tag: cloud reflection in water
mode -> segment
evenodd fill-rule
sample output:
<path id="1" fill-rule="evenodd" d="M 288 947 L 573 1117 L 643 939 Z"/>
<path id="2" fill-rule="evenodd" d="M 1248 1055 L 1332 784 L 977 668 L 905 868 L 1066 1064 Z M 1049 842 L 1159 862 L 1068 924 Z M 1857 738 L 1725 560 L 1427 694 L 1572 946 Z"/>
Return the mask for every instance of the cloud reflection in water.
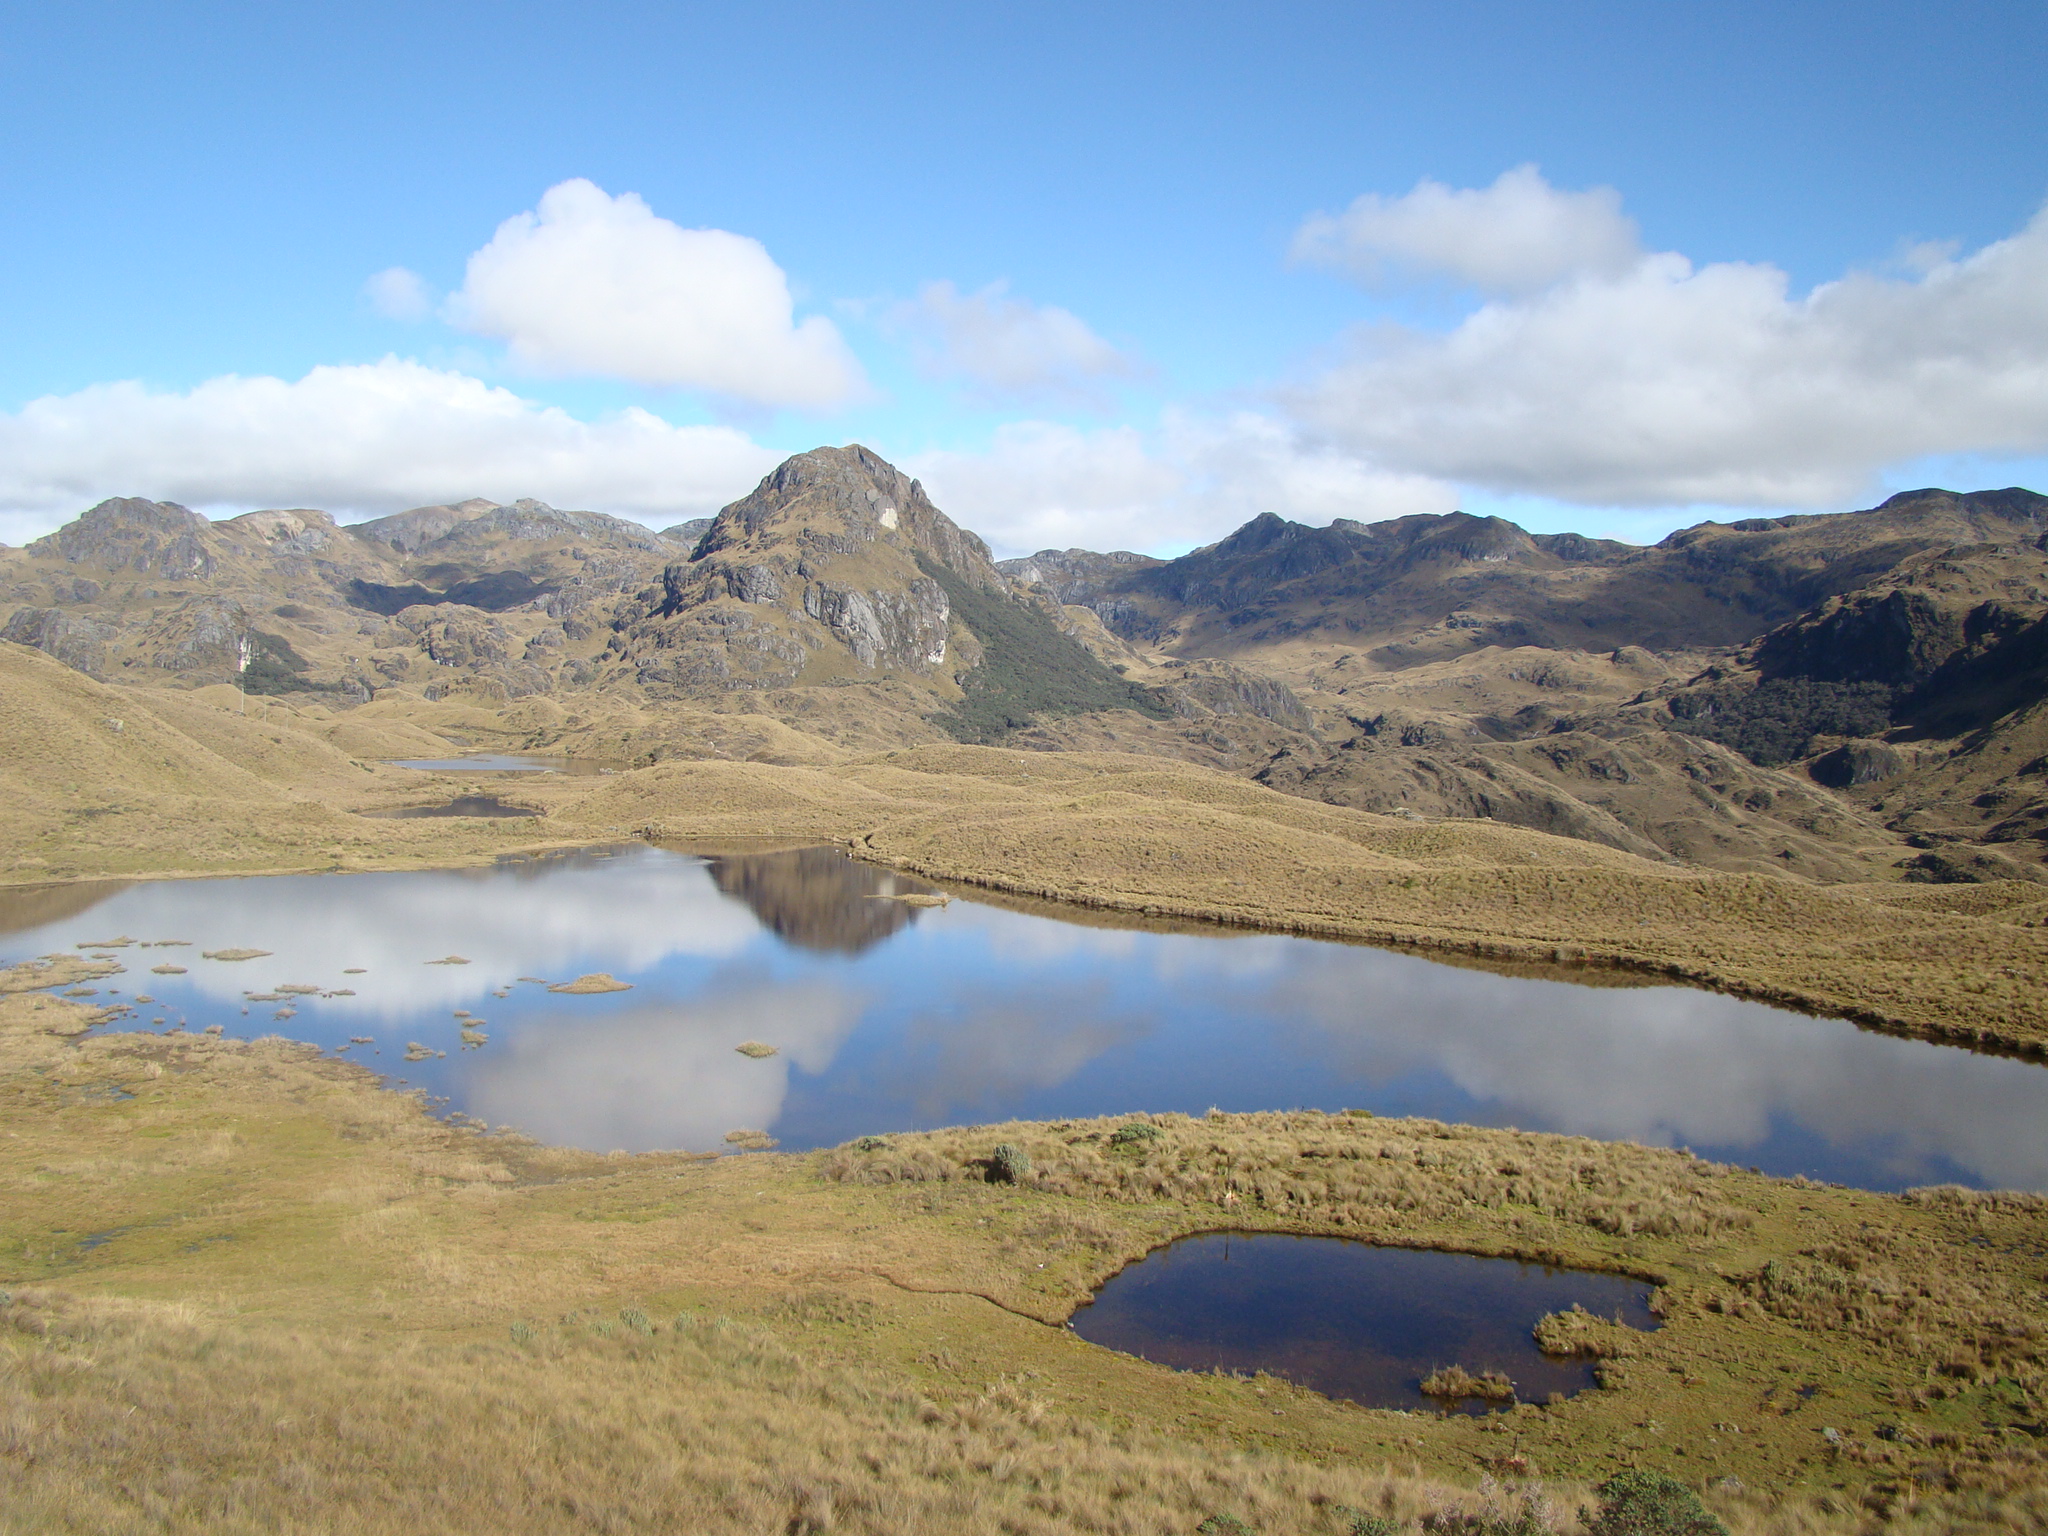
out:
<path id="1" fill-rule="evenodd" d="M 1706 1155 L 1883 1188 L 1946 1179 L 2048 1190 L 2048 1069 L 1887 1036 L 1688 988 L 1583 985 L 1287 936 L 1124 931 L 959 900 L 944 909 L 909 908 L 886 898 L 924 886 L 826 850 L 697 858 L 640 847 L 460 872 L 143 883 L 112 890 L 94 905 L 42 900 L 0 953 L 22 956 L 117 932 L 195 940 L 194 950 L 127 952 L 130 991 L 149 985 L 196 1026 L 217 1019 L 238 1035 L 275 1027 L 332 1046 L 354 1031 L 380 1036 L 384 1065 L 473 1112 L 549 1140 L 598 1148 L 719 1147 L 731 1129 L 767 1129 L 792 1148 L 915 1126 L 1159 1110 L 1352 1107 L 1690 1146 Z M 283 1024 L 240 1015 L 241 993 L 289 982 L 353 987 L 356 997 L 308 1000 Z M 569 999 L 522 986 L 503 1000 L 490 994 L 520 974 L 559 977 L 605 969 L 634 984 L 630 993 Z M 489 1017 L 489 1043 L 475 1052 L 456 1049 L 453 1008 Z M 405 1037 L 439 1044 L 448 1058 L 395 1067 L 391 1047 Z M 239 965 L 199 961 L 199 948 L 269 948 L 272 957 Z M 140 977 L 164 957 L 191 967 L 186 978 Z M 732 1048 L 752 1035 L 782 1054 L 754 1061 Z M 440 968 L 422 962 L 453 952 L 474 963 Z"/>

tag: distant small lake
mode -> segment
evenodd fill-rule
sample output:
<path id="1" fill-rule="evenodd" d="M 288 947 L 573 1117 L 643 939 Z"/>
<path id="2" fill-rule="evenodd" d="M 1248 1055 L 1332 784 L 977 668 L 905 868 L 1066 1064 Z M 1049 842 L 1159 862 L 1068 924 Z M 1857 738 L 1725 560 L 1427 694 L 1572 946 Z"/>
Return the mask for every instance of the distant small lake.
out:
<path id="1" fill-rule="evenodd" d="M 0 959 L 14 960 L 111 937 L 190 944 L 114 950 L 128 971 L 94 986 L 100 1002 L 152 997 L 123 1028 L 222 1025 L 235 1037 L 279 1032 L 333 1049 L 465 1113 L 556 1143 L 602 1150 L 722 1149 L 729 1130 L 764 1130 L 792 1149 L 836 1144 L 863 1134 L 986 1122 L 1173 1111 L 1348 1108 L 1687 1147 L 1712 1159 L 1883 1190 L 1937 1182 L 2048 1191 L 2048 1066 L 1861 1030 L 1698 989 L 1620 984 L 1612 973 L 1484 968 L 1375 948 L 1234 930 L 1162 931 L 1103 925 L 1095 915 L 979 899 L 915 905 L 932 887 L 826 849 L 691 854 L 637 843 L 458 870 L 51 886 L 0 891 Z M 580 996 L 547 990 L 590 972 L 610 972 L 631 989 Z M 270 952 L 239 963 L 201 957 L 236 947 Z M 735 1051 L 749 1040 L 776 1048 L 760 1060 Z"/>
<path id="2" fill-rule="evenodd" d="M 457 796 L 445 803 L 364 811 L 356 813 L 372 819 L 473 818 L 526 818 L 542 816 L 544 812 L 528 807 L 507 804 L 495 796 L 483 795 Z"/>
<path id="3" fill-rule="evenodd" d="M 1460 1366 L 1472 1376 L 1503 1372 L 1521 1401 L 1543 1403 L 1553 1393 L 1569 1396 L 1596 1384 L 1591 1360 L 1544 1356 L 1531 1333 L 1540 1317 L 1573 1307 L 1644 1330 L 1658 1326 L 1648 1309 L 1651 1286 L 1619 1276 L 1550 1268 L 1504 1259 L 1376 1246 L 1344 1239 L 1218 1232 L 1181 1239 L 1124 1268 L 1070 1319 L 1074 1332 L 1091 1342 L 1183 1371 L 1268 1372 L 1322 1393 L 1373 1407 L 1481 1413 L 1505 1403 L 1425 1396 L 1421 1380 L 1441 1367 Z"/>
<path id="4" fill-rule="evenodd" d="M 392 765 L 421 771 L 529 773 L 560 773 L 572 775 L 593 775 L 616 772 L 621 765 L 603 760 L 527 754 L 479 753 L 454 757 L 395 760 Z"/>

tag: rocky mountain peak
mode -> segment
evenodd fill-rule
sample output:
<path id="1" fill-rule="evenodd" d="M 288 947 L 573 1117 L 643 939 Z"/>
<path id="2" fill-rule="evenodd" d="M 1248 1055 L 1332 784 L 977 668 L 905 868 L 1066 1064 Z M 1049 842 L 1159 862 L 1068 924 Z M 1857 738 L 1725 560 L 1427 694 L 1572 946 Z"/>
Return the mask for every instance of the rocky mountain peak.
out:
<path id="1" fill-rule="evenodd" d="M 212 526 L 206 518 L 178 504 L 131 497 L 104 500 L 53 534 L 26 547 L 35 553 L 53 549 L 68 562 L 101 567 L 111 572 L 124 569 L 176 578 L 202 577 L 211 574 L 216 564 L 205 543 Z"/>
<path id="2" fill-rule="evenodd" d="M 766 552 L 776 545 L 794 544 L 845 556 L 872 542 L 893 543 L 928 556 L 978 584 L 1002 583 L 983 540 L 961 528 L 933 505 L 921 484 L 860 444 L 824 447 L 791 457 L 764 478 L 752 493 L 720 511 L 693 558 Z"/>
<path id="3" fill-rule="evenodd" d="M 472 498 L 458 503 L 427 505 L 352 525 L 347 530 L 360 538 L 391 547 L 406 557 L 414 554 L 426 544 L 444 535 L 459 525 L 498 510 L 499 504 L 483 498 Z"/>
<path id="4" fill-rule="evenodd" d="M 301 552 L 311 552 L 325 547 L 341 531 L 331 515 L 316 509 L 271 509 L 251 512 L 228 520 L 220 526 L 226 529 L 246 531 L 255 535 L 268 546 L 289 548 Z"/>

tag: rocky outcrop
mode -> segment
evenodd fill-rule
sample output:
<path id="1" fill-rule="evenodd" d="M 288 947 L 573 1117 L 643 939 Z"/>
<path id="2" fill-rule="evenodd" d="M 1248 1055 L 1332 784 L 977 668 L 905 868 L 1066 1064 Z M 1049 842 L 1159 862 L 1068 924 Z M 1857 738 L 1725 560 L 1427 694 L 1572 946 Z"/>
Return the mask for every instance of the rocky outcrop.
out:
<path id="1" fill-rule="evenodd" d="M 150 665 L 179 674 L 201 674 L 211 680 L 228 680 L 242 668 L 242 648 L 253 630 L 251 615 L 240 603 L 210 595 L 189 599 L 148 625 L 139 638 Z"/>
<path id="2" fill-rule="evenodd" d="M 88 565 L 107 572 L 130 572 L 176 580 L 203 580 L 213 575 L 218 563 L 207 543 L 211 525 L 206 518 L 174 503 L 161 503 L 139 498 L 115 498 L 101 502 L 51 536 L 26 546 L 30 552 L 53 550 L 69 563 Z"/>
<path id="3" fill-rule="evenodd" d="M 110 645 L 120 634 L 118 627 L 84 615 L 66 613 L 57 609 L 20 608 L 13 613 L 0 633 L 1 639 L 42 651 L 78 671 L 102 680 L 106 678 Z"/>
<path id="4" fill-rule="evenodd" d="M 1162 697 L 1177 716 L 1188 719 L 1212 715 L 1251 715 L 1303 732 L 1314 733 L 1316 726 L 1313 714 L 1293 691 L 1278 681 L 1258 675 L 1227 662 L 1207 659 L 1173 664 L 1174 679 L 1161 690 Z"/>

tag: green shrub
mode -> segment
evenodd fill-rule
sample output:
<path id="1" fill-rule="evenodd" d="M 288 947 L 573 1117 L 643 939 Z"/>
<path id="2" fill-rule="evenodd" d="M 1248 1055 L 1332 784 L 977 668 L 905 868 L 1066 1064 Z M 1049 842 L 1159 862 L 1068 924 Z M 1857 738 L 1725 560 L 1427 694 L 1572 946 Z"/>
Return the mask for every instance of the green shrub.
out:
<path id="1" fill-rule="evenodd" d="M 1014 1184 L 1031 1171 L 1031 1161 L 1025 1150 L 1015 1144 L 1003 1143 L 995 1147 L 990 1159 L 989 1181 Z"/>
<path id="2" fill-rule="evenodd" d="M 1159 1127 L 1145 1122 L 1130 1122 L 1118 1128 L 1109 1139 L 1111 1147 L 1120 1147 L 1142 1145 L 1158 1139 L 1164 1134 Z"/>
<path id="3" fill-rule="evenodd" d="M 1231 1515 L 1210 1515 L 1196 1528 L 1197 1536 L 1255 1536 L 1254 1527 Z"/>
<path id="4" fill-rule="evenodd" d="M 1599 1513 L 1589 1526 L 1589 1536 L 1729 1536 L 1724 1524 L 1705 1509 L 1696 1494 L 1687 1485 L 1663 1473 L 1637 1469 L 1619 1473 L 1600 1486 L 1596 1493 L 1602 1504 Z"/>

